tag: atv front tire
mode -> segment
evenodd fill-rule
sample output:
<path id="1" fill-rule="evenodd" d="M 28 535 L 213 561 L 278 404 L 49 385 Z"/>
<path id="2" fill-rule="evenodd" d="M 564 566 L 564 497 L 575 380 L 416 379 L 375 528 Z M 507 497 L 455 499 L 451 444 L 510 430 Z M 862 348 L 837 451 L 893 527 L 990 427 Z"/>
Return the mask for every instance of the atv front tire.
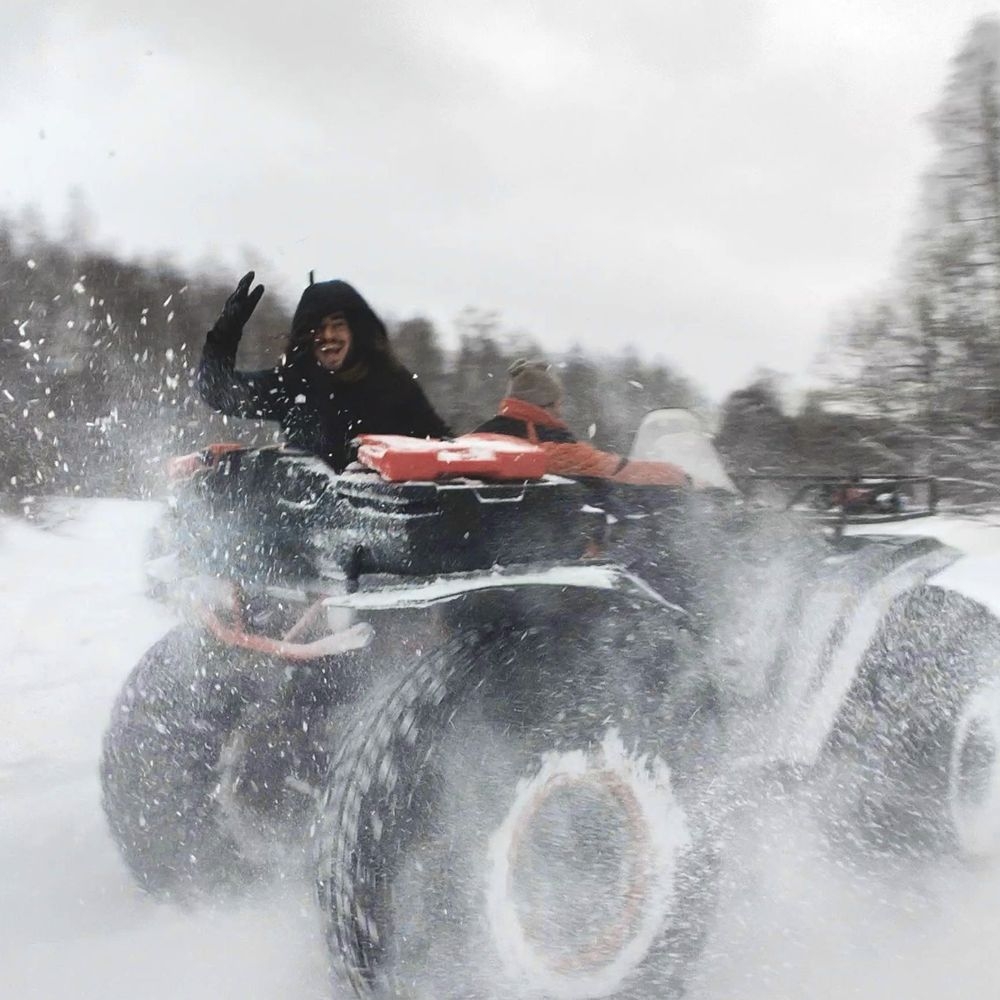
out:
<path id="1" fill-rule="evenodd" d="M 254 696 L 244 680 L 233 671 L 226 650 L 191 628 L 176 628 L 151 647 L 134 668 L 116 702 L 104 739 L 101 772 L 104 812 L 124 860 L 140 885 L 153 894 L 176 899 L 189 899 L 210 890 L 240 886 L 258 874 L 257 868 L 242 857 L 235 842 L 218 820 L 218 763 L 224 744 Z"/>
<path id="2" fill-rule="evenodd" d="M 882 849 L 921 855 L 956 854 L 966 856 L 1000 853 L 1000 626 L 986 610 L 960 596 L 928 586 L 897 600 L 867 651 L 823 753 L 822 765 L 827 777 L 827 800 L 835 804 L 834 829 Z"/>
<path id="3" fill-rule="evenodd" d="M 681 759 L 660 736 L 666 721 L 662 690 L 640 690 L 634 681 L 644 673 L 636 658 L 667 653 L 655 643 L 628 650 L 543 629 L 523 631 L 467 631 L 386 680 L 366 697 L 334 763 L 318 832 L 319 888 L 335 970 L 360 996 L 515 997 L 525 993 L 581 1000 L 588 997 L 679 996 L 690 964 L 700 951 L 714 900 L 714 858 L 693 809 L 688 809 Z M 463 955 L 462 973 L 450 972 L 455 954 Z"/>

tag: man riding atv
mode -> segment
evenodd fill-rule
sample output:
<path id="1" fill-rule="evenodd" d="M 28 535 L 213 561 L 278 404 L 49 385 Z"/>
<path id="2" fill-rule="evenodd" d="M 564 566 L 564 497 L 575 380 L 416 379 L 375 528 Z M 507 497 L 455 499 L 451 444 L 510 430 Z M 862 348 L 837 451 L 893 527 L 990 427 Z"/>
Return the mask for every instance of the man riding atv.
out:
<path id="1" fill-rule="evenodd" d="M 351 440 L 361 433 L 397 434 L 439 438 L 451 434 L 414 377 L 393 355 L 385 325 L 354 287 L 340 280 L 311 283 L 304 291 L 294 314 L 285 354 L 276 367 L 256 372 L 238 371 L 235 366 L 238 346 L 245 326 L 264 292 L 263 284 L 251 290 L 253 271 L 242 278 L 212 329 L 208 332 L 197 374 L 197 387 L 203 399 L 214 409 L 228 416 L 279 421 L 288 444 L 319 456 L 339 472 L 351 461 Z"/>

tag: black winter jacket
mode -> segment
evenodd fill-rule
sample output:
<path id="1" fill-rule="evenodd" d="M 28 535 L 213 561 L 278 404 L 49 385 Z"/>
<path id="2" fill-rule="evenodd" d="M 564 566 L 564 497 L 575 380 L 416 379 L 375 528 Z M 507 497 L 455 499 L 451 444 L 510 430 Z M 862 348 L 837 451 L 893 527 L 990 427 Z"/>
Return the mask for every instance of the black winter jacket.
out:
<path id="1" fill-rule="evenodd" d="M 279 421 L 288 444 L 325 458 L 337 471 L 342 471 L 351 459 L 350 440 L 362 433 L 398 434 L 416 437 L 450 437 L 450 431 L 433 408 L 413 375 L 389 355 L 384 327 L 360 296 L 344 282 L 326 282 L 308 287 L 294 317 L 286 363 L 273 369 L 251 372 L 236 371 L 235 364 L 238 342 L 210 331 L 197 374 L 197 387 L 204 400 L 214 409 L 229 416 Z M 352 330 L 352 346 L 344 372 L 327 372 L 316 363 L 311 354 L 312 329 L 322 316 L 334 312 L 344 313 Z"/>

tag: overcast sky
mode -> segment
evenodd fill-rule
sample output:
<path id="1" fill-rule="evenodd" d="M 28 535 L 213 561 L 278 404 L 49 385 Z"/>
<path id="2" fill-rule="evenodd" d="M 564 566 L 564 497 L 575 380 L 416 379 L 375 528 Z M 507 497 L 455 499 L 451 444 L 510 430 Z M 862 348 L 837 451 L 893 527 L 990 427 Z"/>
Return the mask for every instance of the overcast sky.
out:
<path id="1" fill-rule="evenodd" d="M 716 396 L 734 388 L 759 366 L 804 373 L 836 311 L 889 277 L 932 150 L 923 115 L 937 100 L 952 56 L 975 17 L 992 9 L 972 0 L 463 0 L 260 2 L 177 0 L 161 4 L 3 0 L 0 11 L 0 210 L 15 213 L 31 202 L 58 225 L 74 185 L 87 197 L 99 242 L 127 253 L 167 253 L 183 266 L 211 254 L 239 272 L 250 247 L 261 280 L 293 301 L 310 270 L 350 280 L 380 309 L 398 316 L 423 313 L 447 326 L 465 304 L 501 310 L 507 326 L 526 330 L 557 351 L 577 341 L 594 350 L 632 343 L 676 365 Z"/>

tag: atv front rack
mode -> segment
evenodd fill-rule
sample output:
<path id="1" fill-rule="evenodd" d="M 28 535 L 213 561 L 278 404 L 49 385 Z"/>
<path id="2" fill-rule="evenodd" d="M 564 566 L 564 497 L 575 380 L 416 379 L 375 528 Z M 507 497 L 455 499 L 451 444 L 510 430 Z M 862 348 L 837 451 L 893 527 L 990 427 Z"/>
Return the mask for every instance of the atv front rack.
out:
<path id="1" fill-rule="evenodd" d="M 364 647 L 371 639 L 371 628 L 365 622 L 331 630 L 322 628 L 330 593 L 297 591 L 286 588 L 265 588 L 263 592 L 270 603 L 278 601 L 295 608 L 289 626 L 278 630 L 261 628 L 252 621 L 251 596 L 234 581 L 205 575 L 170 575 L 170 569 L 178 567 L 176 561 L 167 556 L 146 566 L 161 574 L 160 579 L 169 589 L 172 603 L 189 619 L 201 626 L 222 644 L 289 661 L 306 662 Z"/>

